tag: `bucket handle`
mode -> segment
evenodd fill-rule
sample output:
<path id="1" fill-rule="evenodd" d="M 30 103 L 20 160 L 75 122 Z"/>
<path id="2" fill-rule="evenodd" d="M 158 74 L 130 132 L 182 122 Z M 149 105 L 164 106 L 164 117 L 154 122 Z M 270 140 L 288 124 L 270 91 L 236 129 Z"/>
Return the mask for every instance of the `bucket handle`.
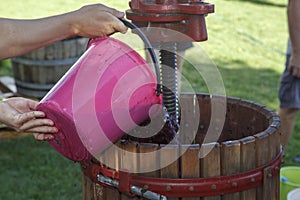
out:
<path id="1" fill-rule="evenodd" d="M 152 45 L 146 35 L 142 32 L 140 28 L 138 28 L 135 24 L 130 22 L 123 18 L 119 18 L 124 24 L 124 25 L 133 30 L 134 28 L 135 33 L 140 37 L 145 44 L 148 50 L 153 61 L 156 73 L 157 81 L 157 85 L 156 94 L 158 97 L 161 93 L 161 84 L 160 68 L 159 64 L 158 59 L 155 53 Z"/>

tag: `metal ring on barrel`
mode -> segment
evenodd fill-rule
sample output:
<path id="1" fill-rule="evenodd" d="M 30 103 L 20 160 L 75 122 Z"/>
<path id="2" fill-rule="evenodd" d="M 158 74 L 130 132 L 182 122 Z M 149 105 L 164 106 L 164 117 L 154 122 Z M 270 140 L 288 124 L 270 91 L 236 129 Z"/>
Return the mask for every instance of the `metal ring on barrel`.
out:
<path id="1" fill-rule="evenodd" d="M 83 171 L 89 177 L 96 183 L 108 186 L 100 182 L 97 179 L 98 174 L 102 174 L 103 176 L 118 180 L 119 182 L 119 189 L 122 188 L 121 192 L 129 193 L 129 188 L 124 189 L 124 185 L 129 187 L 131 185 L 138 186 L 168 197 L 198 197 L 215 196 L 233 193 L 254 188 L 264 183 L 267 179 L 275 176 L 279 176 L 281 161 L 282 163 L 282 151 L 280 151 L 274 160 L 267 164 L 255 169 L 245 172 L 237 174 L 207 178 L 185 178 L 181 179 L 159 178 L 146 177 L 131 175 L 130 173 L 117 171 L 102 167 L 97 162 L 85 167 Z"/>

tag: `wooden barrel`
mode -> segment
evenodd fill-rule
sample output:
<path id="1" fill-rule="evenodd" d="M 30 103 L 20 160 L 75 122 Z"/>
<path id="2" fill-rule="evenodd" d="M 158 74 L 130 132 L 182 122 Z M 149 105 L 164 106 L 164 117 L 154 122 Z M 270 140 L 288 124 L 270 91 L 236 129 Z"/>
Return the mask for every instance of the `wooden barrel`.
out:
<path id="1" fill-rule="evenodd" d="M 191 135 L 196 138 L 191 145 L 182 143 L 169 145 L 135 141 L 128 139 L 119 141 L 97 158 L 86 164 L 82 164 L 83 176 L 83 199 L 107 200 L 114 199 L 126 200 L 131 199 L 147 199 L 133 195 L 131 189 L 137 187 L 143 195 L 150 191 L 153 198 L 148 199 L 165 199 L 156 193 L 172 200 L 269 200 L 279 200 L 279 174 L 282 155 L 279 129 L 280 123 L 279 118 L 274 112 L 263 106 L 256 103 L 235 98 L 226 98 L 225 108 L 226 112 L 225 122 L 219 138 L 215 141 L 205 142 L 207 134 L 215 134 L 219 117 L 212 118 L 212 102 L 217 102 L 223 98 L 206 95 L 181 94 L 180 105 L 186 108 L 181 113 L 181 122 L 180 126 L 184 126 L 187 133 L 178 133 L 186 138 L 179 140 L 182 141 Z M 195 135 L 191 127 L 194 126 L 197 113 L 195 110 L 199 111 L 200 117 L 196 130 Z M 156 169 L 152 171 L 142 172 L 138 169 L 146 167 Z M 117 187 L 112 187 L 109 183 L 117 183 Z M 145 154 L 151 152 L 151 157 Z M 225 101 L 220 101 L 221 105 Z"/>
<path id="2" fill-rule="evenodd" d="M 78 59 L 86 49 L 87 39 L 79 37 L 72 38 L 60 41 L 41 48 L 27 54 L 17 57 L 11 59 L 13 69 L 13 73 L 18 94 L 31 97 L 42 98 L 56 83 L 65 73 Z"/>

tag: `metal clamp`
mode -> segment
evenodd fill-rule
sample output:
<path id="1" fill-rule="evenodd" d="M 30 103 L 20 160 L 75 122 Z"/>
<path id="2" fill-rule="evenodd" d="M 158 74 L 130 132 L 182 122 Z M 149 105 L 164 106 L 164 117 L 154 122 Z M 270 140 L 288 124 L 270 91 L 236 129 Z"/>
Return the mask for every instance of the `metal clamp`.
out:
<path id="1" fill-rule="evenodd" d="M 131 193 L 138 196 L 151 200 L 167 200 L 167 197 L 156 193 L 136 186 L 130 185 L 129 188 Z M 119 181 L 106 177 L 100 174 L 97 175 L 97 179 L 100 183 L 104 184 L 117 188 L 119 188 Z"/>

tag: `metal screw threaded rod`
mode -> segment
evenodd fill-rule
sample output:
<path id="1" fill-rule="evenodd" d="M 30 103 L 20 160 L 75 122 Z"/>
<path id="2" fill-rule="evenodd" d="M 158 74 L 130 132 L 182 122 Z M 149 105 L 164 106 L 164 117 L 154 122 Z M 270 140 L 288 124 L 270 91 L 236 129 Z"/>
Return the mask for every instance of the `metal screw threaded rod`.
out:
<path id="1" fill-rule="evenodd" d="M 173 119 L 175 118 L 177 123 L 178 123 L 179 113 L 178 93 L 177 70 L 177 46 L 175 42 L 172 42 L 168 43 L 161 43 L 160 57 L 161 65 L 161 77 L 162 85 L 163 103 L 167 110 L 169 114 Z"/>

